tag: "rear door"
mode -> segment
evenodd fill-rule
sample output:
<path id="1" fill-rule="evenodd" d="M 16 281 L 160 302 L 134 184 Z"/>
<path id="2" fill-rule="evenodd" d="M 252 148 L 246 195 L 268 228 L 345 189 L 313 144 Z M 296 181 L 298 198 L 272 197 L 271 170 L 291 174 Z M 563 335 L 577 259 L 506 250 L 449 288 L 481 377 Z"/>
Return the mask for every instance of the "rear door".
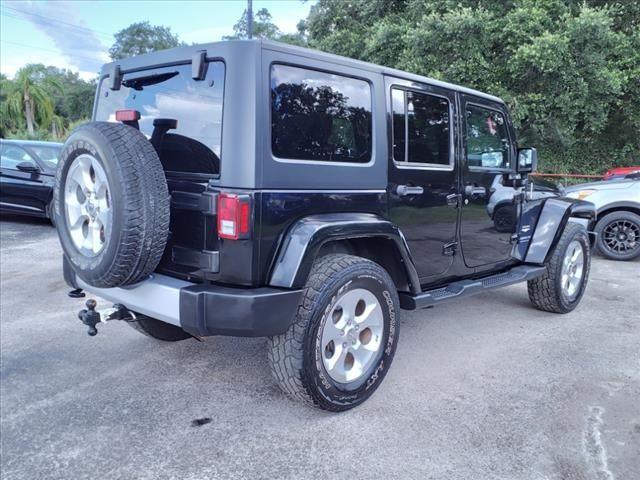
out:
<path id="1" fill-rule="evenodd" d="M 481 98 L 467 95 L 461 95 L 463 143 L 462 192 L 463 200 L 460 235 L 465 264 L 471 268 L 493 265 L 510 259 L 511 247 L 511 239 L 518 221 L 519 210 L 513 201 L 515 190 L 504 183 L 505 176 L 514 171 L 514 164 L 516 157 L 515 135 L 510 127 L 507 111 L 502 104 Z"/>
<path id="2" fill-rule="evenodd" d="M 456 117 L 455 93 L 438 87 L 386 77 L 386 88 L 391 119 L 391 157 L 389 163 L 389 209 L 391 220 L 399 226 L 407 241 L 422 283 L 428 283 L 430 278 L 444 274 L 451 266 L 455 252 L 458 209 L 457 171 L 455 161 L 455 126 L 453 122 Z"/>

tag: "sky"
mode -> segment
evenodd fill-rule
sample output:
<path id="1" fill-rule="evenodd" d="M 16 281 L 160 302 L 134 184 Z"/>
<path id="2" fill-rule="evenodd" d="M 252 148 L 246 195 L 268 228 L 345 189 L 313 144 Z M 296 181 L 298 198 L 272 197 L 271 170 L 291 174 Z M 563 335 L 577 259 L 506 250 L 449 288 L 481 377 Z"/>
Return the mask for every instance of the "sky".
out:
<path id="1" fill-rule="evenodd" d="M 135 22 L 148 21 L 153 25 L 167 26 L 185 43 L 203 43 L 216 41 L 233 32 L 233 26 L 239 19 L 247 5 L 245 0 L 11 0 L 0 0 L 0 72 L 11 78 L 19 68 L 29 63 L 41 63 L 71 70 L 79 73 L 81 77 L 87 80 L 95 77 L 102 64 L 109 61 L 108 50 L 114 41 L 113 34 Z M 285 33 L 295 32 L 298 21 L 306 17 L 316 0 L 253 0 L 253 12 L 266 7 L 273 17 L 272 21 Z"/>

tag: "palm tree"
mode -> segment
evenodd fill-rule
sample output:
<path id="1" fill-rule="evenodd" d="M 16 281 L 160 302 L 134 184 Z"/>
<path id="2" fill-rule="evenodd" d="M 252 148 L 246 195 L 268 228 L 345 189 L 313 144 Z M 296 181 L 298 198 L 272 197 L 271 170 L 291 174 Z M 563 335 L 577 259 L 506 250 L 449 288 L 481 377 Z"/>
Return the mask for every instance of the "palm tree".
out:
<path id="1" fill-rule="evenodd" d="M 14 122 L 25 121 L 29 136 L 34 136 L 36 126 L 48 127 L 54 116 L 54 104 L 46 89 L 45 84 L 61 90 L 63 86 L 55 79 L 47 76 L 40 65 L 27 65 L 17 72 L 14 80 L 10 84 L 7 92 L 6 103 L 6 114 L 12 118 Z"/>

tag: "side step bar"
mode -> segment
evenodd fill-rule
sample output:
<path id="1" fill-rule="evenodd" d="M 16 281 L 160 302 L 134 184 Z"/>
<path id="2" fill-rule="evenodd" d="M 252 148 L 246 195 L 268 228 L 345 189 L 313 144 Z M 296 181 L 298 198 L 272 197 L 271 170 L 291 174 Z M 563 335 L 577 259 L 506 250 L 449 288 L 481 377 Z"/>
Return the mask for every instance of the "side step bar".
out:
<path id="1" fill-rule="evenodd" d="M 447 301 L 464 297 L 529 280 L 540 276 L 544 274 L 546 269 L 544 266 L 524 265 L 520 265 L 506 272 L 501 273 L 475 280 L 464 280 L 452 283 L 447 286 L 431 290 L 425 291 L 415 296 L 405 293 L 399 293 L 401 308 L 407 310 L 413 310 L 432 306 L 443 303 Z"/>

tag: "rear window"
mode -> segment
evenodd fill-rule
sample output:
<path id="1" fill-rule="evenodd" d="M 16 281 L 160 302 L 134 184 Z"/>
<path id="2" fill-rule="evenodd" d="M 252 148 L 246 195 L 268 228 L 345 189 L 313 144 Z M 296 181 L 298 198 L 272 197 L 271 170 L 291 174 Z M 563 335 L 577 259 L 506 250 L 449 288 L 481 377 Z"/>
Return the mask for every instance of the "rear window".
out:
<path id="1" fill-rule="evenodd" d="M 116 110 L 132 109 L 139 111 L 141 116 L 139 123 L 140 131 L 149 138 L 159 154 L 163 166 L 166 171 L 204 174 L 220 174 L 223 96 L 225 67 L 222 61 L 209 62 L 205 79 L 200 81 L 192 80 L 192 65 L 179 65 L 132 73 L 124 75 L 120 90 L 110 90 L 108 78 L 102 84 L 97 104 L 96 120 L 115 122 Z M 176 120 L 178 127 L 166 129 L 171 123 L 162 120 Z"/>
<path id="2" fill-rule="evenodd" d="M 371 159 L 372 143 L 371 86 L 365 81 L 340 75 L 283 65 L 273 65 L 271 69 L 271 99 L 272 151 L 275 156 L 282 159 L 309 160 L 314 161 L 366 163 Z"/>

